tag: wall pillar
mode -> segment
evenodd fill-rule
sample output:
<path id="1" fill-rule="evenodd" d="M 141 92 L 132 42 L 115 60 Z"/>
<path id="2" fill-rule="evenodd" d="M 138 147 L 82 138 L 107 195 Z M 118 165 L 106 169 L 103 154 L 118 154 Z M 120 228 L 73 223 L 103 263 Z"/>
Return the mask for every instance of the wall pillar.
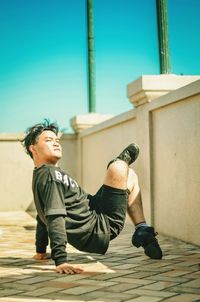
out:
<path id="1" fill-rule="evenodd" d="M 151 111 L 149 109 L 150 102 L 159 97 L 199 79 L 199 76 L 187 76 L 165 75 L 145 75 L 134 81 L 127 86 L 127 95 L 130 102 L 135 106 L 137 123 L 136 122 L 137 142 L 140 148 L 140 154 L 138 159 L 139 163 L 138 167 L 138 173 L 142 194 L 144 211 L 145 213 L 146 219 L 150 224 L 154 225 L 154 213 L 152 195 L 152 160 L 151 162 L 152 154 L 151 146 L 152 142 L 151 115 Z"/>
<path id="2" fill-rule="evenodd" d="M 199 76 L 179 76 L 172 74 L 166 74 L 164 75 L 145 75 L 130 83 L 127 87 L 127 95 L 129 99 L 130 102 L 136 107 L 152 101 L 153 100 L 161 96 L 179 88 L 189 84 L 199 79 Z"/>
<path id="3" fill-rule="evenodd" d="M 78 115 L 74 117 L 70 120 L 71 126 L 75 132 L 75 133 L 79 134 L 81 132 L 86 129 L 94 126 L 109 119 L 113 117 L 113 115 L 105 114 L 91 113 L 87 113 L 89 114 Z"/>

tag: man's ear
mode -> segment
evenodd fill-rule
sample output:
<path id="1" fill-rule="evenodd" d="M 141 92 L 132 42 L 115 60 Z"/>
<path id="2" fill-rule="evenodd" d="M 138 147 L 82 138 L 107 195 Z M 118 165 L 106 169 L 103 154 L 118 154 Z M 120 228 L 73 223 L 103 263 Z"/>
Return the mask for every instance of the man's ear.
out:
<path id="1" fill-rule="evenodd" d="M 33 144 L 29 146 L 29 150 L 32 154 L 33 156 L 35 154 L 36 150 L 35 151 L 35 146 Z"/>

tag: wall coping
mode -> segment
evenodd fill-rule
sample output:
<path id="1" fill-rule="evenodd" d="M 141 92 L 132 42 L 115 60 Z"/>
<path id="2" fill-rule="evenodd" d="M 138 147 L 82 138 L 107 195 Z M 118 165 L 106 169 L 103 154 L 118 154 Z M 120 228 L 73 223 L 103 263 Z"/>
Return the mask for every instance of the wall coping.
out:
<path id="1" fill-rule="evenodd" d="M 0 133 L 0 141 L 19 141 L 23 139 L 24 135 L 24 133 L 20 133 L 22 132 L 18 133 Z"/>
<path id="2" fill-rule="evenodd" d="M 14 133 L 0 133 L 0 140 L 1 142 L 6 141 L 14 141 L 16 142 L 22 140 L 25 134 L 26 133 L 16 133 L 12 132 Z M 67 140 L 72 139 L 70 140 L 76 139 L 76 136 L 78 136 L 74 133 L 65 133 L 59 132 L 60 137 L 62 140 L 66 140 L 67 138 Z"/>
<path id="3" fill-rule="evenodd" d="M 148 104 L 148 110 L 152 111 L 158 108 L 164 107 L 165 106 L 171 103 L 174 103 L 182 100 L 189 97 L 196 95 L 200 93 L 200 79 L 176 90 L 170 92 L 170 93 L 163 95 L 149 103 Z M 128 111 L 112 118 L 97 125 L 82 131 L 78 136 L 81 138 L 103 130 L 104 129 L 111 127 L 116 124 L 125 122 L 131 119 L 136 118 L 137 112 L 137 108 Z"/>
<path id="4" fill-rule="evenodd" d="M 119 115 L 115 116 L 110 119 L 96 125 L 90 128 L 83 130 L 79 135 L 80 138 L 84 136 L 84 137 L 93 133 L 95 133 L 113 126 L 114 125 L 118 123 L 122 123 L 127 121 L 128 120 L 135 118 L 136 118 L 136 113 L 134 109 L 132 109 Z"/>
<path id="5" fill-rule="evenodd" d="M 79 133 L 88 128 L 92 127 L 109 119 L 113 117 L 113 115 L 107 114 L 102 114 L 91 112 L 86 114 L 81 114 L 71 118 L 70 122 L 72 127 L 75 132 L 75 133 Z"/>
<path id="6" fill-rule="evenodd" d="M 170 92 L 169 93 L 158 98 L 153 101 L 154 102 L 149 103 L 149 110 L 152 111 L 158 108 L 160 108 L 166 106 L 171 103 L 174 103 L 182 101 L 184 99 L 200 94 L 200 80 L 198 80 L 196 81 L 191 83 L 174 91 Z"/>
<path id="7" fill-rule="evenodd" d="M 144 75 L 127 85 L 127 96 L 132 104 L 137 107 L 145 103 L 148 103 L 157 98 L 170 92 L 171 91 L 179 89 L 179 88 L 189 84 L 200 79 L 200 75 L 184 75 L 184 76 L 172 74 L 164 74 L 162 75 Z"/>

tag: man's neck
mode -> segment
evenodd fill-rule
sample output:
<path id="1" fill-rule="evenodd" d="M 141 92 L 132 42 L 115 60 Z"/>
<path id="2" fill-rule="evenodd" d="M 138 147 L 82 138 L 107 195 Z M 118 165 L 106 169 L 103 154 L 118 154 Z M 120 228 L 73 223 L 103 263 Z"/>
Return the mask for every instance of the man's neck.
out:
<path id="1" fill-rule="evenodd" d="M 34 165 L 37 169 L 38 168 L 44 165 L 51 165 L 57 167 L 58 166 L 58 162 L 46 161 L 35 160 L 34 158 L 33 163 L 34 161 Z"/>

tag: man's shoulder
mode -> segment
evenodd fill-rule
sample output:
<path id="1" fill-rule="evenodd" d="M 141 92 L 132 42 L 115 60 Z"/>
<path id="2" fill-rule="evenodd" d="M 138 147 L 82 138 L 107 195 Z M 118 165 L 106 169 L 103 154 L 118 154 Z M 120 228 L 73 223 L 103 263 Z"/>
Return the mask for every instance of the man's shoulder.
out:
<path id="1" fill-rule="evenodd" d="M 51 165 L 44 165 L 41 167 L 41 171 L 38 173 L 41 173 L 47 177 L 48 175 L 48 178 L 52 178 L 50 179 L 57 182 L 64 182 L 67 177 L 67 175 L 63 170 L 62 171 L 60 167 Z"/>
<path id="2" fill-rule="evenodd" d="M 60 174 L 64 174 L 64 172 L 58 167 L 51 165 L 46 164 L 38 168 L 35 168 L 34 173 L 35 177 L 43 178 L 47 178 L 55 180 L 55 181 L 60 179 Z"/>

